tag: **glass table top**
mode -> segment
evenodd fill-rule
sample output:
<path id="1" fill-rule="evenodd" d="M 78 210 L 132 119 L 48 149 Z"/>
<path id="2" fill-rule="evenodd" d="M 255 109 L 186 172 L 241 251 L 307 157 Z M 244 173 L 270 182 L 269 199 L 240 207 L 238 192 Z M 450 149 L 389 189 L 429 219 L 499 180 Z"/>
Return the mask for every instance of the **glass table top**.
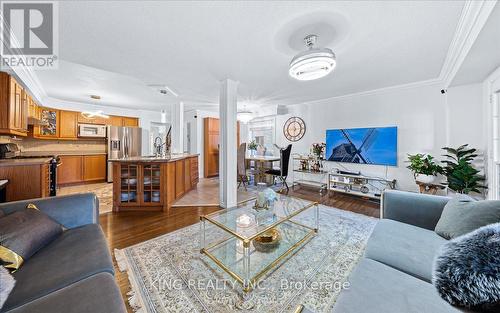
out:
<path id="1" fill-rule="evenodd" d="M 207 220 L 219 226 L 225 228 L 241 238 L 250 239 L 265 230 L 273 227 L 284 222 L 306 210 L 317 203 L 306 200 L 278 194 L 278 199 L 270 209 L 266 210 L 258 210 L 254 209 L 255 200 L 250 200 L 240 204 L 236 207 L 215 212 L 204 217 Z"/>

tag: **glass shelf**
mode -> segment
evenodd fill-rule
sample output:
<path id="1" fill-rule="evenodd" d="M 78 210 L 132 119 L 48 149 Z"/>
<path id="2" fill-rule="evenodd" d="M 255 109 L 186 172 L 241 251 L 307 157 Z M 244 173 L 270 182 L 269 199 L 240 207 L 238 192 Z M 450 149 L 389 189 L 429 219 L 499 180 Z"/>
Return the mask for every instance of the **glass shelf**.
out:
<path id="1" fill-rule="evenodd" d="M 138 195 L 137 190 L 137 185 L 138 179 L 137 175 L 138 171 L 137 169 L 137 165 L 121 164 L 121 184 L 120 199 L 121 203 L 134 203 L 138 201 L 137 196 Z"/>
<path id="2" fill-rule="evenodd" d="M 145 165 L 143 169 L 143 182 L 142 180 L 143 188 L 143 202 L 148 203 L 161 203 L 161 191 L 160 193 L 161 185 L 161 170 L 160 165 L 156 164 L 152 164 L 150 165 Z"/>

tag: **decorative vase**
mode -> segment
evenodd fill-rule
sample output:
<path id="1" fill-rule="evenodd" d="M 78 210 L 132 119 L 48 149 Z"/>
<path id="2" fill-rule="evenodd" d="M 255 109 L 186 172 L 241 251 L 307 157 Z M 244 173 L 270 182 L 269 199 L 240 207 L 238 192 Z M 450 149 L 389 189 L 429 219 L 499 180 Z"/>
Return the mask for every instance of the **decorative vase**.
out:
<path id="1" fill-rule="evenodd" d="M 436 178 L 437 177 L 433 175 L 417 174 L 416 179 L 417 182 L 420 182 L 426 184 L 430 184 L 434 182 Z"/>

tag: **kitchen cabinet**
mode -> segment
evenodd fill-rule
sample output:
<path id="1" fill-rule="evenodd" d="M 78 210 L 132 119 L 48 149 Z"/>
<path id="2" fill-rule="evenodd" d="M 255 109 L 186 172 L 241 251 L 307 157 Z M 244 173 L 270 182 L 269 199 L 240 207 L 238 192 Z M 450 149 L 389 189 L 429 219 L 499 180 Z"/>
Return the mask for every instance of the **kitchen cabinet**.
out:
<path id="1" fill-rule="evenodd" d="M 113 126 L 123 126 L 123 118 L 120 116 L 110 116 L 110 117 L 107 124 Z"/>
<path id="2" fill-rule="evenodd" d="M 57 179 L 58 185 L 67 185 L 71 184 L 74 185 L 92 182 L 105 181 L 106 177 L 106 154 L 98 154 L 94 155 L 59 155 L 62 164 L 58 167 L 57 174 Z"/>
<path id="3" fill-rule="evenodd" d="M 185 179 L 184 174 L 184 160 L 180 160 L 175 162 L 176 166 L 175 168 L 176 173 L 175 180 L 175 197 L 178 198 L 182 196 L 185 192 L 185 188 L 184 181 Z"/>
<path id="4" fill-rule="evenodd" d="M 40 120 L 40 111 L 39 106 L 33 98 L 31 98 L 28 94 L 28 125 L 33 125 L 39 122 Z"/>
<path id="5" fill-rule="evenodd" d="M 57 169 L 57 181 L 58 185 L 81 183 L 83 180 L 83 176 L 82 155 L 61 155 L 60 157 L 61 165 Z"/>
<path id="6" fill-rule="evenodd" d="M 102 181 L 106 179 L 106 169 L 107 165 L 106 160 L 106 155 L 83 155 L 83 179 L 85 182 L 94 181 Z"/>
<path id="7" fill-rule="evenodd" d="M 4 72 L 0 72 L 0 134 L 16 135 L 21 136 L 27 136 L 27 126 L 28 106 L 27 95 L 22 86 L 11 76 Z"/>
<path id="8" fill-rule="evenodd" d="M 122 126 L 133 127 L 137 127 L 139 126 L 138 119 L 139 118 L 129 117 L 123 117 L 122 120 Z"/>
<path id="9" fill-rule="evenodd" d="M 9 160 L 3 160 L 0 166 L 0 178 L 9 180 L 6 191 L 6 202 L 38 198 L 48 197 L 50 192 L 50 187 L 49 166 L 48 161 L 44 162 L 25 160 L 12 160 L 11 164 Z"/>
<path id="10" fill-rule="evenodd" d="M 60 111 L 55 109 L 48 108 L 42 107 L 40 110 L 40 125 L 34 127 L 34 137 L 38 138 L 42 138 L 55 139 L 59 137 L 59 127 Z"/>
<path id="11" fill-rule="evenodd" d="M 158 159 L 152 160 L 148 158 L 130 160 L 122 159 L 113 161 L 113 212 L 134 210 L 137 211 L 148 211 L 159 210 L 168 212 L 175 201 L 194 188 L 198 182 L 198 156 L 192 155 L 185 155 L 172 159 Z"/>
<path id="12" fill-rule="evenodd" d="M 80 113 L 79 112 L 77 121 L 78 123 L 91 124 L 104 125 L 108 124 L 108 119 L 100 117 L 87 118 L 83 115 Z"/>
<path id="13" fill-rule="evenodd" d="M 190 190 L 191 188 L 191 171 L 190 158 L 186 158 L 184 161 L 184 175 L 183 173 L 184 179 L 184 190 Z"/>
<path id="14" fill-rule="evenodd" d="M 78 136 L 78 125 L 77 120 L 79 112 L 67 111 L 60 111 L 60 121 L 59 126 L 60 124 L 59 137 L 61 139 L 76 139 Z"/>

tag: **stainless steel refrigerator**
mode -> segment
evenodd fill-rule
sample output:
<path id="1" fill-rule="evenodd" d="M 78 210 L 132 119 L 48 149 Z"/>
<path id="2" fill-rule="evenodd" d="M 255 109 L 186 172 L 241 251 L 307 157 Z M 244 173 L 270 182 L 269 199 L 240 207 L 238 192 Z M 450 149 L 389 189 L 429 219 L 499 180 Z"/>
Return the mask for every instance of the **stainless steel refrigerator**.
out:
<path id="1" fill-rule="evenodd" d="M 108 126 L 107 132 L 108 144 L 108 160 L 113 159 L 117 159 L 137 156 L 141 156 L 142 142 L 142 129 L 138 127 L 130 127 Z M 107 179 L 108 183 L 113 181 L 113 174 L 112 163 L 108 161 Z"/>

